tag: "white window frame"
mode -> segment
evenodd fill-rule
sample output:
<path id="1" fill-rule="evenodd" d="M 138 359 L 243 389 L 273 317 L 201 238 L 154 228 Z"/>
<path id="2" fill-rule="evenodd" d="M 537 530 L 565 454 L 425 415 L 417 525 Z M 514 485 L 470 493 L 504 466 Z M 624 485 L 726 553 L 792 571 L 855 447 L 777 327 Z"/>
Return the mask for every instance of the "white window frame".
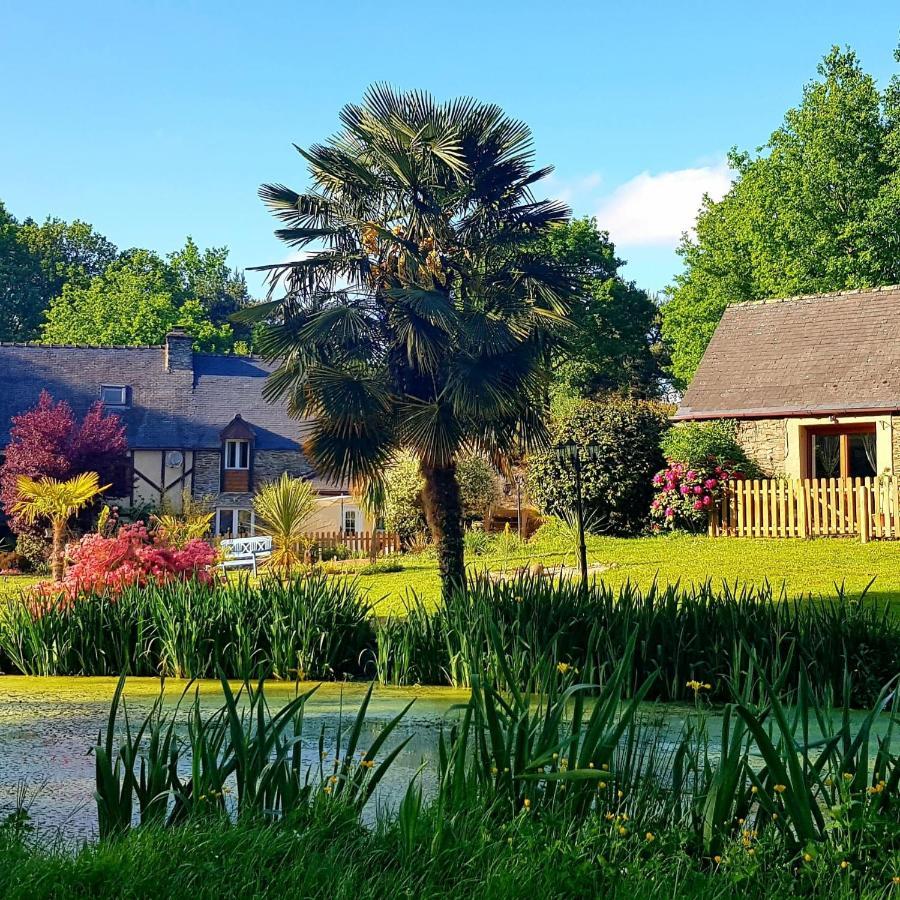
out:
<path id="1" fill-rule="evenodd" d="M 225 539 L 232 539 L 242 537 L 239 533 L 239 520 L 241 512 L 250 512 L 250 528 L 249 537 L 255 536 L 255 511 L 242 507 L 222 507 L 216 508 L 215 517 L 215 536 Z M 221 524 L 221 517 L 223 513 L 228 513 L 231 518 L 231 527 L 228 533 L 222 533 L 220 528 Z"/>
<path id="2" fill-rule="evenodd" d="M 226 439 L 224 448 L 225 456 L 224 469 L 231 471 L 247 471 L 250 467 L 250 441 L 241 439 Z M 234 464 L 232 464 L 232 455 Z"/>
<path id="3" fill-rule="evenodd" d="M 342 526 L 343 534 L 348 535 L 355 535 L 359 533 L 359 523 L 358 510 L 351 508 L 345 508 L 343 512 L 343 519 Z M 352 516 L 352 529 L 348 527 L 348 521 Z"/>
<path id="4" fill-rule="evenodd" d="M 125 385 L 111 385 L 101 384 L 100 389 L 100 399 L 104 406 L 123 407 L 128 406 L 128 387 Z M 119 391 L 118 399 L 114 400 L 107 399 L 104 395 L 106 391 Z"/>

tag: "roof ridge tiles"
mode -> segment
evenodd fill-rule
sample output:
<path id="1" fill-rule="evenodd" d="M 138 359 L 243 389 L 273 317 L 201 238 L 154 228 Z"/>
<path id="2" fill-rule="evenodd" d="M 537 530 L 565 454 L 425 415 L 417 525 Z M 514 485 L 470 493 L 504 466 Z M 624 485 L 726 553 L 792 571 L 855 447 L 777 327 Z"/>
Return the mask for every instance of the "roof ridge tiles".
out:
<path id="1" fill-rule="evenodd" d="M 835 299 L 852 296 L 883 293 L 900 292 L 900 284 L 892 284 L 865 288 L 855 288 L 829 292 L 792 295 L 783 297 L 772 297 L 753 300 L 740 301 L 729 305 L 729 308 L 758 306 L 800 301 Z"/>

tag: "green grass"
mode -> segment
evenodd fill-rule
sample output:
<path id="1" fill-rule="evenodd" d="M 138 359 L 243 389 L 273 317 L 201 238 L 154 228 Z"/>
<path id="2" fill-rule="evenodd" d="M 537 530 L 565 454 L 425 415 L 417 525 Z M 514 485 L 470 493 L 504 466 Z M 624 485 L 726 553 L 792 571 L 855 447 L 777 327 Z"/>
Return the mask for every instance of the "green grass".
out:
<path id="1" fill-rule="evenodd" d="M 874 578 L 871 596 L 900 606 L 900 542 L 872 542 L 864 545 L 853 539 L 777 540 L 725 538 L 711 539 L 704 536 L 671 535 L 635 538 L 591 537 L 588 541 L 589 562 L 611 566 L 598 577 L 615 588 L 629 580 L 646 589 L 656 578 L 661 585 L 678 582 L 685 586 L 712 580 L 718 585 L 722 580 L 758 586 L 767 581 L 779 591 L 783 583 L 789 595 L 834 596 L 834 585 L 843 583 L 850 594 L 860 593 Z M 404 597 L 412 590 L 425 602 L 436 603 L 441 592 L 435 559 L 426 557 L 406 557 L 403 572 L 358 577 L 360 586 L 367 591 L 379 616 L 402 610 Z M 574 556 L 541 545 L 540 540 L 505 560 L 493 555 L 470 560 L 470 566 L 495 570 L 539 561 L 546 566 L 575 563 Z"/>
<path id="2" fill-rule="evenodd" d="M 29 575 L 8 576 L 0 576 L 0 598 L 17 594 L 21 591 L 30 587 L 42 580 L 40 576 Z"/>

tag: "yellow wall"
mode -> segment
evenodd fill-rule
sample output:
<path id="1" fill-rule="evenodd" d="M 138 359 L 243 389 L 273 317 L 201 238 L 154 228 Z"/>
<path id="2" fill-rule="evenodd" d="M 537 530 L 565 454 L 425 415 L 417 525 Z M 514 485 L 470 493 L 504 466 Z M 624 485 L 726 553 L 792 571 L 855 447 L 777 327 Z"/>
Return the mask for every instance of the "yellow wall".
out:
<path id="1" fill-rule="evenodd" d="M 893 474 L 892 433 L 892 422 L 889 414 L 879 416 L 848 416 L 817 418 L 792 418 L 786 420 L 785 441 L 785 475 L 789 478 L 809 477 L 806 467 L 806 433 L 805 429 L 812 426 L 875 424 L 876 442 L 876 461 L 878 474 Z"/>
<path id="2" fill-rule="evenodd" d="M 357 532 L 361 532 L 371 530 L 371 524 L 352 497 L 320 497 L 317 501 L 317 508 L 307 523 L 304 530 L 310 532 L 333 532 L 343 530 L 343 510 L 356 510 Z"/>

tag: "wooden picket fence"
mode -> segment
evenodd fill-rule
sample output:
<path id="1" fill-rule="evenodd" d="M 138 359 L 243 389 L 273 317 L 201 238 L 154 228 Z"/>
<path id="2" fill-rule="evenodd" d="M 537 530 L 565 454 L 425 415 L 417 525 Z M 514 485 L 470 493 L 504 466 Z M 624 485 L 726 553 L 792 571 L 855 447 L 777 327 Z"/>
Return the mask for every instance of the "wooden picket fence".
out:
<path id="1" fill-rule="evenodd" d="M 737 481 L 732 483 L 718 506 L 713 508 L 709 520 L 709 535 L 714 536 L 766 537 L 818 537 L 857 536 L 863 543 L 873 539 L 900 539 L 900 477 L 882 476 L 876 478 L 834 479 L 782 479 Z"/>
<path id="2" fill-rule="evenodd" d="M 353 553 L 370 555 L 373 545 L 373 539 L 376 543 L 376 550 L 378 555 L 383 555 L 399 552 L 401 548 L 399 536 L 395 533 L 379 532 L 361 532 L 350 534 L 339 531 L 309 533 L 303 537 L 320 551 L 334 549 L 340 546 L 345 547 Z"/>

